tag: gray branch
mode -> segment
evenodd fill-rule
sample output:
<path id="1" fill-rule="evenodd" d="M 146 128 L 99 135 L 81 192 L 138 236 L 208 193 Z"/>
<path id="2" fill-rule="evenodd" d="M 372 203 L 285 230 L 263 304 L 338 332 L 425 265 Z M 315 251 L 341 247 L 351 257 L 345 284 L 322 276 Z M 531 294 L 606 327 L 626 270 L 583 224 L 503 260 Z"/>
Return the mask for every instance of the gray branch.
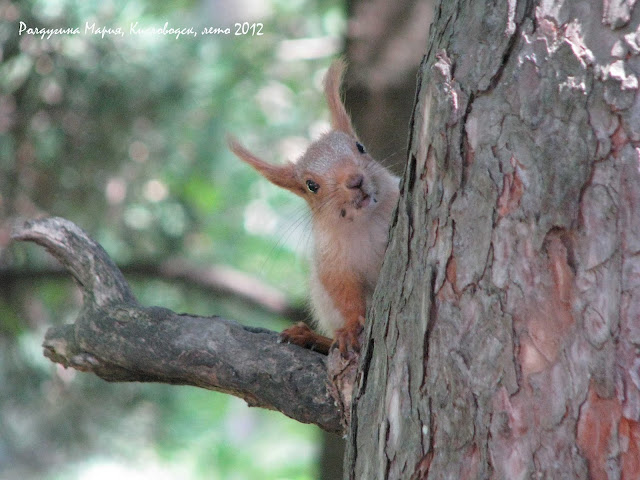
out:
<path id="1" fill-rule="evenodd" d="M 118 265 L 119 270 L 130 279 L 140 279 L 157 278 L 168 282 L 181 283 L 191 289 L 197 288 L 212 296 L 236 299 L 254 308 L 270 314 L 277 315 L 295 323 L 306 320 L 309 316 L 307 309 L 300 302 L 290 301 L 284 293 L 252 276 L 224 265 L 212 265 L 204 266 L 178 258 L 172 258 L 159 263 L 136 262 Z M 19 267 L 0 265 L 0 288 L 4 288 L 17 282 L 26 283 L 39 279 L 53 280 L 69 276 L 67 270 L 61 266 L 49 265 L 44 267 L 27 269 Z"/>
<path id="2" fill-rule="evenodd" d="M 315 424 L 330 432 L 342 432 L 339 412 L 327 390 L 327 357 L 292 345 L 277 343 L 277 333 L 264 329 L 247 327 L 221 317 L 201 317 L 175 313 L 165 308 L 139 306 L 126 280 L 102 247 L 72 222 L 58 217 L 27 222 L 14 228 L 12 239 L 34 242 L 46 248 L 74 277 L 83 291 L 83 307 L 74 324 L 49 328 L 43 345 L 45 355 L 53 361 L 81 371 L 91 372 L 108 381 L 133 381 L 191 385 L 235 395 L 243 399 L 250 405 L 279 411 L 300 422 Z"/>

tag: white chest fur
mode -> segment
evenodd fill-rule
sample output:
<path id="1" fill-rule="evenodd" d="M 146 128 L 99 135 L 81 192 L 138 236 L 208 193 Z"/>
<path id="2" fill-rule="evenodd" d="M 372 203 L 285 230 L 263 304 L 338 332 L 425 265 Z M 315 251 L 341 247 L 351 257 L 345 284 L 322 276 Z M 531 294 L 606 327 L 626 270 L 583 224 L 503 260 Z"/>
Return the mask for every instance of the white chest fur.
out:
<path id="1" fill-rule="evenodd" d="M 388 232 L 391 209 L 380 211 L 368 217 L 366 222 L 345 222 L 340 229 L 329 229 L 322 225 L 314 225 L 314 243 L 310 283 L 310 299 L 318 329 L 327 336 L 332 336 L 335 330 L 344 326 L 345 321 L 331 297 L 327 292 L 320 279 L 320 268 L 329 269 L 338 275 L 355 275 L 362 284 L 368 307 L 374 290 L 382 263 L 388 239 Z"/>

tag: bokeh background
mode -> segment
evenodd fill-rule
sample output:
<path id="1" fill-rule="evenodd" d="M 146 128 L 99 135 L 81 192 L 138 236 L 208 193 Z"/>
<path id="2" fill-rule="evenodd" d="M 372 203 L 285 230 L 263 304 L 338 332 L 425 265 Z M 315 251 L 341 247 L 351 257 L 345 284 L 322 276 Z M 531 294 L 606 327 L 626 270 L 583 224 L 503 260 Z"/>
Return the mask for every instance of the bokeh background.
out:
<path id="1" fill-rule="evenodd" d="M 224 135 L 232 133 L 270 162 L 296 158 L 314 138 L 328 129 L 328 117 L 322 95 L 322 78 L 333 57 L 345 53 L 353 67 L 348 74 L 348 104 L 368 149 L 401 174 L 418 62 L 425 50 L 430 16 L 430 1 L 390 1 L 350 2 L 335 0 L 183 0 L 167 4 L 145 0 L 0 0 L 0 479 L 14 479 L 272 479 L 337 478 L 334 468 L 341 463 L 339 440 L 273 412 L 249 408 L 239 399 L 195 388 L 150 384 L 109 384 L 95 377 L 56 366 L 42 356 L 41 342 L 48 326 L 72 322 L 82 300 L 69 276 L 39 247 L 10 244 L 10 227 L 17 219 L 53 215 L 69 218 L 100 242 L 125 273 L 141 303 L 202 315 L 221 315 L 244 323 L 279 330 L 305 317 L 306 266 L 304 255 L 309 246 L 309 217 L 301 201 L 269 185 L 227 151 Z M 130 35 L 129 26 L 137 21 L 139 27 L 193 27 L 199 36 Z M 80 28 L 80 35 L 19 35 L 20 21 L 30 28 Z M 235 22 L 262 23 L 262 35 L 233 35 Z M 85 33 L 85 23 L 125 30 L 125 36 Z M 204 27 L 231 27 L 231 35 L 200 35 Z"/>

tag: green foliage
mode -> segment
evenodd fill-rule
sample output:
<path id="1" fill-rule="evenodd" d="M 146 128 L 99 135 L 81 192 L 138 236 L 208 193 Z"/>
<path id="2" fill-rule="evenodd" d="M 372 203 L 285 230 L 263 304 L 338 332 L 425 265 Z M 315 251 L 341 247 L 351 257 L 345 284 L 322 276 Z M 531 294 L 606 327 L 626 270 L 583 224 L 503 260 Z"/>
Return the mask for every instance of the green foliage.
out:
<path id="1" fill-rule="evenodd" d="M 267 184 L 226 150 L 224 136 L 231 132 L 271 162 L 289 160 L 326 121 L 320 79 L 335 50 L 344 27 L 344 14 L 338 0 L 277 0 L 253 4 L 257 11 L 240 11 L 233 1 L 205 3 L 183 0 L 168 5 L 147 0 L 23 0 L 0 4 L 0 266 L 17 266 L 27 270 L 55 265 L 40 248 L 19 245 L 7 250 L 2 221 L 42 214 L 67 217 L 91 233 L 118 263 L 157 262 L 176 256 L 202 264 L 226 264 L 245 271 L 300 299 L 304 295 L 305 265 L 299 255 L 308 241 L 308 217 L 301 202 Z M 93 377 L 60 369 L 42 357 L 40 343 L 46 327 L 54 323 L 71 321 L 82 301 L 70 281 L 57 278 L 0 285 L 0 409 L 0 478 L 88 479 L 96 469 L 124 477 L 123 469 L 142 473 L 142 478 L 314 478 L 315 430 L 272 413 L 249 409 L 237 399 L 193 388 L 152 385 L 107 384 Z M 275 329 L 283 327 L 283 320 L 253 311 L 246 305 L 173 283 L 137 278 L 132 284 L 140 302 L 201 314 L 219 314 Z M 86 23 L 129 31 L 129 25 L 190 27 L 231 26 L 236 21 L 263 22 L 263 36 L 232 36 L 94 35 L 83 32 Z M 41 36 L 18 33 L 21 21 L 32 29 L 79 27 L 81 34 Z M 310 37 L 325 39 L 315 59 L 296 41 Z M 154 468 L 172 474 L 161 477 Z"/>

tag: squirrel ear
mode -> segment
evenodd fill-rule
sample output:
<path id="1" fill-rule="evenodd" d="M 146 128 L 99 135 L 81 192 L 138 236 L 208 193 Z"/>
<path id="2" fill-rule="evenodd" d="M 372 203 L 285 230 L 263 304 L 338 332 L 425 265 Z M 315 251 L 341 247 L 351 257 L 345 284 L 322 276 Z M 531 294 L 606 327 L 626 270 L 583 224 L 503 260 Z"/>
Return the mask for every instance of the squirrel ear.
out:
<path id="1" fill-rule="evenodd" d="M 331 116 L 331 120 L 332 128 L 349 134 L 355 137 L 355 133 L 351 124 L 351 121 L 347 113 L 341 98 L 340 89 L 344 72 L 347 64 L 341 59 L 337 59 L 331 65 L 325 77 L 324 84 L 325 94 L 328 104 Z"/>
<path id="2" fill-rule="evenodd" d="M 235 137 L 229 135 L 227 138 L 227 143 L 231 151 L 239 158 L 250 165 L 264 177 L 272 183 L 300 195 L 304 192 L 296 178 L 293 163 L 288 163 L 285 165 L 273 165 L 266 162 L 256 156 L 241 145 Z"/>

